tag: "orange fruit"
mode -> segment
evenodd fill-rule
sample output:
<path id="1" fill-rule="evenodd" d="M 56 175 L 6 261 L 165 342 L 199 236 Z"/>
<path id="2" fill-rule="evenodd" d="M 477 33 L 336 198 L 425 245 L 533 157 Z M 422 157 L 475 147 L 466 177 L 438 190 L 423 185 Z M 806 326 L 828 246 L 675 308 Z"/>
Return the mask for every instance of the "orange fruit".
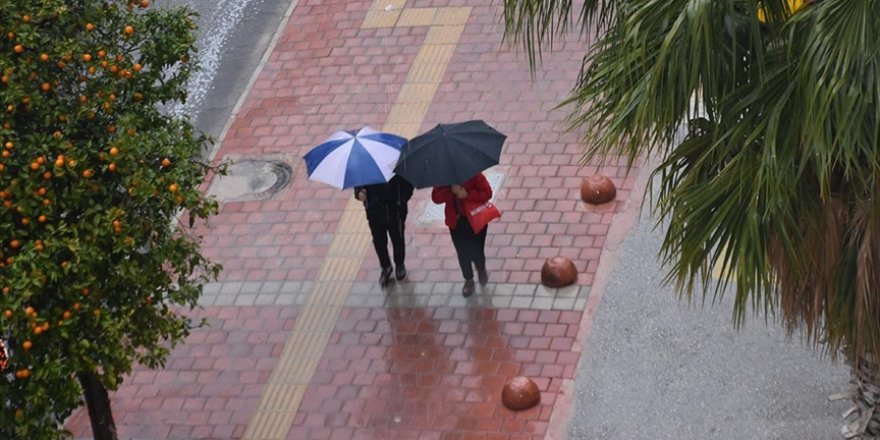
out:
<path id="1" fill-rule="evenodd" d="M 72 305 L 74 306 L 72 306 L 75 311 L 77 311 L 79 310 L 81 306 L 80 303 L 77 302 Z"/>
<path id="2" fill-rule="evenodd" d="M 40 60 L 44 62 L 48 61 L 49 59 L 49 55 L 45 53 L 41 53 L 40 56 Z"/>
<path id="3" fill-rule="evenodd" d="M 25 350 L 29 350 L 31 349 L 33 344 L 32 343 L 30 340 L 25 340 L 22 344 L 22 348 Z"/>
<path id="4" fill-rule="evenodd" d="M 92 55 L 88 53 L 84 53 L 82 56 L 82 60 L 86 62 L 88 62 L 92 60 Z"/>
<path id="5" fill-rule="evenodd" d="M 110 148 L 109 153 L 111 156 L 115 156 L 119 153 L 119 149 L 115 146 Z"/>
<path id="6" fill-rule="evenodd" d="M 125 25 L 124 32 L 125 34 L 130 35 L 134 33 L 134 29 L 133 26 L 129 25 L 127 25 L 126 27 Z"/>
<path id="7" fill-rule="evenodd" d="M 17 249 L 21 246 L 21 242 L 19 240 L 15 239 L 13 239 L 12 241 L 11 239 L 9 246 L 13 249 Z"/>
<path id="8" fill-rule="evenodd" d="M 51 90 L 51 84 L 47 82 L 45 82 L 41 84 L 41 90 L 45 91 L 43 92 L 49 92 L 47 91 Z"/>
<path id="9" fill-rule="evenodd" d="M 142 69 L 142 65 L 138 63 L 137 63 L 133 65 L 132 69 L 136 72 L 140 72 Z"/>
<path id="10" fill-rule="evenodd" d="M 86 178 L 91 178 L 94 174 L 94 173 L 91 169 L 87 169 L 82 172 L 82 176 Z"/>
<path id="11" fill-rule="evenodd" d="M 83 296 L 88 296 L 90 293 L 90 288 L 86 287 L 84 287 L 81 292 Z"/>
<path id="12" fill-rule="evenodd" d="M 14 52 L 18 54 L 19 54 L 23 53 L 24 49 L 23 45 L 19 44 L 18 44 L 14 46 Z"/>
<path id="13" fill-rule="evenodd" d="M 170 159 L 166 158 L 164 158 L 161 163 L 162 167 L 165 168 L 169 167 L 171 164 L 171 163 Z"/>
<path id="14" fill-rule="evenodd" d="M 102 50 L 99 50 L 97 53 L 98 58 L 104 58 L 106 55 L 106 51 Z"/>
<path id="15" fill-rule="evenodd" d="M 108 171 L 113 172 L 115 172 L 117 168 L 117 167 L 115 163 L 110 163 L 108 166 Z"/>
<path id="16" fill-rule="evenodd" d="M 45 215 L 40 215 L 38 218 L 38 222 L 43 223 L 45 223 L 47 219 Z"/>
<path id="17" fill-rule="evenodd" d="M 150 3 L 149 0 L 141 0 L 139 4 L 139 5 L 141 8 L 145 8 L 149 7 Z"/>
<path id="18" fill-rule="evenodd" d="M 8 309 L 4 312 L 4 316 L 8 319 L 12 318 L 13 314 L 14 313 L 10 310 Z"/>
<path id="19" fill-rule="evenodd" d="M 65 310 L 62 315 L 63 319 L 69 319 L 72 315 L 70 311 L 66 310 Z"/>
<path id="20" fill-rule="evenodd" d="M 91 23 L 87 23 L 85 27 L 88 32 L 90 32 L 94 30 L 95 26 Z"/>
<path id="21" fill-rule="evenodd" d="M 41 335 L 44 331 L 42 327 L 34 327 L 33 329 L 33 333 L 36 335 Z"/>
<path id="22" fill-rule="evenodd" d="M 179 187 L 177 184 L 173 183 L 174 184 L 169 185 L 168 190 L 172 193 L 176 193 L 178 190 L 179 192 Z"/>

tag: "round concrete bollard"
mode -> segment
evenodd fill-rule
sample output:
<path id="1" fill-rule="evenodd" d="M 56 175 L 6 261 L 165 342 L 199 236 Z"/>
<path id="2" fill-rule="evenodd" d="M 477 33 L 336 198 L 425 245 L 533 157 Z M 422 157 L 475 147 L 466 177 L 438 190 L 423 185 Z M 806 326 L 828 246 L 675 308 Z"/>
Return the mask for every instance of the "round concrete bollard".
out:
<path id="1" fill-rule="evenodd" d="M 555 288 L 567 286 L 575 282 L 577 278 L 578 269 L 570 259 L 560 256 L 556 256 L 546 260 L 543 266 L 541 274 L 541 282 L 546 286 Z"/>
<path id="2" fill-rule="evenodd" d="M 527 377 L 519 376 L 511 379 L 504 385 L 502 392 L 502 402 L 504 406 L 512 410 L 523 410 L 531 408 L 538 404 L 541 398 L 539 389 L 536 383 Z"/>
<path id="3" fill-rule="evenodd" d="M 598 175 L 583 179 L 581 187 L 581 198 L 584 202 L 592 204 L 602 204 L 613 200 L 616 196 L 616 188 L 613 182 L 607 177 Z"/>

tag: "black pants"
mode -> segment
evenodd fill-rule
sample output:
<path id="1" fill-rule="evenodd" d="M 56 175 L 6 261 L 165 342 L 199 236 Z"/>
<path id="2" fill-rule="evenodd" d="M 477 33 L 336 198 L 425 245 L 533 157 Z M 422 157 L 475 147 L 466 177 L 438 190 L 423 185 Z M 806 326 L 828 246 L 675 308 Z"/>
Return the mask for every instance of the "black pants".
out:
<path id="1" fill-rule="evenodd" d="M 404 234 L 405 222 L 405 217 L 398 219 L 392 219 L 389 223 L 369 221 L 369 225 L 372 236 L 374 246 L 382 268 L 390 268 L 392 263 L 389 254 L 387 246 L 389 237 L 390 237 L 393 249 L 394 263 L 397 267 L 403 265 L 405 260 L 405 238 Z"/>
<path id="2" fill-rule="evenodd" d="M 459 217 L 456 228 L 450 230 L 451 237 L 456 251 L 461 271 L 465 280 L 472 280 L 474 276 L 472 264 L 480 271 L 485 271 L 485 245 L 488 227 L 484 227 L 479 233 L 474 233 L 472 228 L 467 219 L 463 217 Z"/>

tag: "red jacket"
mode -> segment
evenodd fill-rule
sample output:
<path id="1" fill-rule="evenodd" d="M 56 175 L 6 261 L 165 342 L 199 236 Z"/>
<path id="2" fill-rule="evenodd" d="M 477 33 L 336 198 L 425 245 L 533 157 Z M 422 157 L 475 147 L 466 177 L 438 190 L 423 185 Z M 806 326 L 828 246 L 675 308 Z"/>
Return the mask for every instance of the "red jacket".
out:
<path id="1" fill-rule="evenodd" d="M 467 197 L 463 200 L 477 204 L 482 204 L 488 202 L 492 197 L 493 193 L 488 181 L 482 173 L 480 173 L 462 184 L 467 193 Z M 439 186 L 432 189 L 432 201 L 436 204 L 445 203 L 445 224 L 451 229 L 456 228 L 458 215 L 453 200 L 458 197 L 452 193 L 450 186 Z"/>

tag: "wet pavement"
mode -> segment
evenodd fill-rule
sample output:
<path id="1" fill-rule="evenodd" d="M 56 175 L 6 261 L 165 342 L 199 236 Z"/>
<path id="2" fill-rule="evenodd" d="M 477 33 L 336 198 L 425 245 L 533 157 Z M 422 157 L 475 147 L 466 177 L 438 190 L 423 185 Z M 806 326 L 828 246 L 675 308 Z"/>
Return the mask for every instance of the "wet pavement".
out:
<path id="1" fill-rule="evenodd" d="M 574 134 L 563 134 L 563 112 L 551 110 L 567 94 L 577 73 L 582 50 L 577 44 L 560 44 L 532 79 L 524 57 L 502 43 L 501 7 L 477 1 L 389 2 L 299 1 L 215 154 L 217 160 L 280 160 L 292 168 L 289 184 L 262 199 L 224 201 L 220 215 L 198 228 L 206 255 L 225 265 L 219 282 L 208 285 L 198 315 L 208 317 L 211 327 L 195 331 L 186 344 L 174 350 L 165 371 L 137 370 L 113 397 L 118 426 L 123 437 L 156 439 L 187 438 L 544 438 L 564 380 L 572 380 L 579 355 L 575 340 L 609 227 L 628 200 L 633 182 L 618 165 L 601 169 L 618 184 L 618 201 L 594 208 L 579 200 L 580 181 L 599 169 L 578 166 L 581 151 Z M 360 206 L 353 202 L 351 193 L 308 181 L 300 156 L 335 131 L 367 125 L 411 137 L 441 122 L 483 119 L 508 136 L 500 165 L 488 171 L 503 218 L 489 226 L 487 253 L 491 282 L 468 300 L 460 296 L 461 279 L 450 238 L 426 190 L 417 191 L 411 203 L 407 232 L 409 278 L 384 292 L 376 284 L 378 267 Z M 518 374 L 532 376 L 544 392 L 540 406 L 518 413 L 505 409 L 499 401 L 502 383 Z M 540 271 L 545 259 L 559 255 L 572 258 L 580 272 L 577 284 L 560 290 L 540 287 Z M 88 436 L 88 426 L 81 411 L 68 423 L 77 436 Z"/>
<path id="2" fill-rule="evenodd" d="M 186 343 L 173 351 L 164 370 L 150 371 L 139 367 L 111 398 L 122 439 L 558 439 L 567 425 L 581 348 L 598 305 L 594 285 L 610 272 L 599 265 L 617 247 L 637 214 L 643 185 L 619 163 L 579 166 L 581 150 L 576 134 L 564 133 L 564 112 L 552 110 L 567 95 L 577 75 L 583 51 L 581 43 L 560 40 L 533 78 L 523 54 L 503 44 L 501 5 L 477 0 L 417 0 L 353 1 L 301 0 L 290 5 L 289 21 L 283 21 L 267 59 L 228 124 L 213 158 L 246 163 L 271 161 L 286 164 L 289 181 L 276 185 L 278 174 L 254 165 L 249 177 L 224 182 L 215 178 L 205 189 L 222 198 L 221 213 L 195 230 L 204 236 L 203 252 L 225 266 L 218 282 L 207 285 L 195 318 L 206 318 L 211 326 L 195 330 Z M 461 279 L 449 234 L 426 189 L 415 192 L 406 229 L 408 278 L 384 291 L 377 286 L 378 268 L 362 209 L 349 192 L 308 181 L 301 156 L 336 130 L 368 126 L 410 137 L 441 123 L 481 118 L 508 136 L 500 164 L 487 171 L 502 218 L 489 226 L 487 254 L 490 283 L 467 300 L 460 295 Z M 515 413 L 499 403 L 503 382 L 519 374 L 533 377 L 543 392 L 539 406 Z M 576 284 L 552 290 L 539 284 L 543 261 L 558 254 L 570 258 L 580 271 Z M 617 200 L 601 206 L 588 206 L 579 200 L 581 180 L 598 173 L 611 177 L 618 187 Z M 78 439 L 91 434 L 84 411 L 77 412 L 67 424 Z"/>

